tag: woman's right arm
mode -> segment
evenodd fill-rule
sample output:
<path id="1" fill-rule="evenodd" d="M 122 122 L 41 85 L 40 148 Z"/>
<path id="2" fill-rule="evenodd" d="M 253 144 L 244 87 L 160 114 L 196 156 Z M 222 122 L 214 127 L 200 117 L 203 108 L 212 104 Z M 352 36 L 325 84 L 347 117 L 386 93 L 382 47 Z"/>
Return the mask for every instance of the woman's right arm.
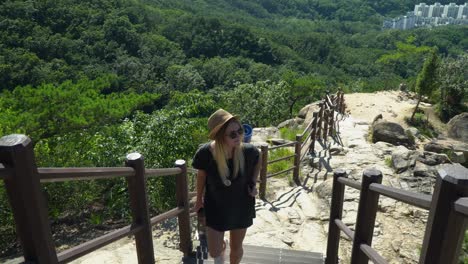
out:
<path id="1" fill-rule="evenodd" d="M 203 170 L 199 169 L 197 173 L 196 192 L 196 202 L 195 206 L 194 211 L 198 213 L 199 209 L 203 207 L 203 197 L 206 181 L 206 176 L 207 174 L 205 170 Z"/>

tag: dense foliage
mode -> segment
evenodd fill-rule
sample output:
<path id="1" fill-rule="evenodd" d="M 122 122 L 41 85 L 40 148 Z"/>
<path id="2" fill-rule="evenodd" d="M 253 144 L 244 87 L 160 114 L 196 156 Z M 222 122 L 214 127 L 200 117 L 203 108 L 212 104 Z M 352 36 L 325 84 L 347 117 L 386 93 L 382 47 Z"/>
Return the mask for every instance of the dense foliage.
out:
<path id="1" fill-rule="evenodd" d="M 454 93 L 461 107 L 466 100 L 466 51 L 468 47 L 468 27 L 453 26 L 405 31 L 380 31 L 383 18 L 404 14 L 420 1 L 320 0 L 200 0 L 196 1 L 176 0 L 83 0 L 41 1 L 7 0 L 0 3 L 0 134 L 25 133 L 33 139 L 38 165 L 42 167 L 109 166 L 122 166 L 127 153 L 137 151 L 143 154 L 147 167 L 171 167 L 176 159 L 190 159 L 199 144 L 206 140 L 206 119 L 218 106 L 242 115 L 244 121 L 256 126 L 275 125 L 294 114 L 303 105 L 318 98 L 327 90 L 334 92 L 340 87 L 347 91 L 373 91 L 396 88 L 403 81 L 413 88 L 428 51 L 434 48 L 442 60 L 439 78 L 443 79 L 437 96 L 442 99 L 441 111 L 448 117 L 460 111 L 452 103 Z M 129 217 L 126 184 L 123 180 L 44 184 L 51 217 L 55 219 L 78 216 L 99 219 L 96 215 L 119 218 Z M 165 178 L 149 182 L 152 215 L 173 206 L 174 180 Z M 13 222 L 4 187 L 0 181 L 0 256 L 11 249 L 14 236 Z M 97 205 L 100 210 L 89 214 L 89 207 Z"/>

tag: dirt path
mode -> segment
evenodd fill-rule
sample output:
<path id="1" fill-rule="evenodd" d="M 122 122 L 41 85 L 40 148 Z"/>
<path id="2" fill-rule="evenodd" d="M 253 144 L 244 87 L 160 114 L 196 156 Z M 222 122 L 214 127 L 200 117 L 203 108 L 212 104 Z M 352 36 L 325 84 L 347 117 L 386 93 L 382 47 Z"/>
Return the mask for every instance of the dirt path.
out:
<path id="1" fill-rule="evenodd" d="M 347 111 L 356 119 L 359 119 L 371 123 L 378 114 L 382 114 L 383 118 L 391 122 L 399 123 L 403 127 L 407 129 L 408 125 L 405 120 L 405 117 L 410 117 L 417 103 L 416 96 L 413 94 L 404 93 L 399 91 L 380 91 L 382 92 L 370 93 L 361 93 L 345 94 L 345 99 L 347 107 Z M 429 121 L 439 134 L 445 134 L 446 126 L 437 116 L 434 110 L 434 106 L 426 103 L 420 103 L 420 109 L 424 110 L 429 119 Z"/>

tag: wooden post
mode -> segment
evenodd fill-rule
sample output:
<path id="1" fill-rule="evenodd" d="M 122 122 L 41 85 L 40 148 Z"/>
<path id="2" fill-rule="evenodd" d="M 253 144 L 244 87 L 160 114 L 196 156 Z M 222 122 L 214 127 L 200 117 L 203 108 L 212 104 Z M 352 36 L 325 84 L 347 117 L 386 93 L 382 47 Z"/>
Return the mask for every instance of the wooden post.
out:
<path id="1" fill-rule="evenodd" d="M 300 178 L 299 180 L 300 164 L 301 152 L 302 136 L 298 134 L 297 133 L 296 138 L 294 163 L 293 178 L 293 179 L 296 185 L 301 185 Z"/>
<path id="2" fill-rule="evenodd" d="M 363 174 L 361 189 L 355 231 L 354 241 L 353 241 L 351 257 L 351 264 L 368 264 L 369 259 L 365 253 L 360 248 L 361 244 L 366 244 L 370 246 L 372 243 L 373 233 L 378 205 L 379 194 L 369 190 L 369 186 L 373 183 L 382 183 L 382 174 L 380 171 L 373 169 L 366 169 Z"/>
<path id="3" fill-rule="evenodd" d="M 190 210 L 189 206 L 187 178 L 187 168 L 185 160 L 178 160 L 175 162 L 175 166 L 180 168 L 182 171 L 176 178 L 176 191 L 177 207 L 185 209 L 182 213 L 178 215 L 178 219 L 180 239 L 180 249 L 183 253 L 185 258 L 189 257 L 192 253 L 193 245 L 191 238 Z"/>
<path id="4" fill-rule="evenodd" d="M 322 128 L 324 107 L 324 103 L 322 102 L 318 105 L 320 105 L 320 109 L 318 115 L 317 132 L 317 137 L 320 138 L 321 138 L 322 133 Z"/>
<path id="5" fill-rule="evenodd" d="M 338 253 L 340 237 L 340 230 L 333 220 L 337 219 L 341 219 L 342 215 L 344 196 L 345 185 L 340 183 L 338 180 L 341 176 L 347 178 L 346 171 L 342 169 L 334 170 L 331 205 L 329 222 L 329 226 L 326 257 L 325 264 L 338 264 Z"/>
<path id="6" fill-rule="evenodd" d="M 129 153 L 126 158 L 126 166 L 131 167 L 135 170 L 135 177 L 127 177 L 127 181 L 132 212 L 133 224 L 143 226 L 142 230 L 135 234 L 135 239 L 138 261 L 138 263 L 155 263 L 152 235 L 152 228 L 149 213 L 145 173 L 144 160 L 141 154 L 137 153 Z"/>
<path id="7" fill-rule="evenodd" d="M 468 197 L 468 169 L 460 165 L 445 165 L 439 172 L 432 198 L 431 206 L 425 232 L 419 263 L 430 264 L 453 264 L 458 263 L 458 258 L 463 241 L 467 224 L 467 219 L 462 215 L 455 212 L 454 207 L 454 203 L 459 197 Z"/>
<path id="8" fill-rule="evenodd" d="M 323 118 L 324 122 L 323 127 L 323 140 L 326 141 L 327 141 L 329 121 L 329 111 L 328 109 L 324 109 Z"/>
<path id="9" fill-rule="evenodd" d="M 267 181 L 266 174 L 267 176 L 268 156 L 268 144 L 262 144 L 261 147 L 261 162 L 260 181 L 259 193 L 260 199 L 265 200 L 266 198 L 266 187 Z"/>
<path id="10" fill-rule="evenodd" d="M 341 96 L 341 113 L 344 114 L 345 114 L 345 110 L 347 109 L 345 109 L 346 105 L 345 104 L 344 93 L 342 93 Z"/>
<path id="11" fill-rule="evenodd" d="M 333 137 L 335 135 L 333 135 L 335 131 L 335 123 L 334 118 L 335 112 L 333 107 L 330 111 L 329 121 L 330 119 L 329 127 L 329 131 L 328 135 Z"/>
<path id="12" fill-rule="evenodd" d="M 312 141 L 309 148 L 309 153 L 315 154 L 315 144 L 317 133 L 317 124 L 318 114 L 317 112 L 313 112 L 313 119 L 311 135 L 311 139 Z"/>
<path id="13" fill-rule="evenodd" d="M 340 104 L 341 102 L 340 109 L 341 113 L 344 114 L 345 112 L 344 93 L 345 92 L 341 92 Z"/>
<path id="14" fill-rule="evenodd" d="M 34 156 L 33 145 L 30 138 L 24 135 L 16 134 L 0 137 L 0 161 L 5 167 L 13 169 L 13 176 L 5 179 L 5 184 L 8 196 L 12 209 L 16 227 L 16 231 L 23 249 L 23 254 L 25 262 L 40 263 L 58 263 L 55 247 L 52 238 L 45 198 L 41 190 L 40 181 Z"/>

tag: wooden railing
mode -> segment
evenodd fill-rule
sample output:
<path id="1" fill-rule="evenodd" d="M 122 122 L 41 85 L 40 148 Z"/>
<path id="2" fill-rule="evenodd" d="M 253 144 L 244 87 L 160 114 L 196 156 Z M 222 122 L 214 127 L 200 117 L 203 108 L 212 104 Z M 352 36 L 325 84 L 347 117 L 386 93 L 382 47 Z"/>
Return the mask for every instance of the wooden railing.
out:
<path id="1" fill-rule="evenodd" d="M 381 195 L 424 209 L 429 210 L 429 214 L 426 226 L 419 263 L 423 264 L 453 264 L 458 263 L 458 256 L 463 243 L 465 232 L 468 222 L 468 170 L 460 165 L 445 165 L 439 172 L 434 191 L 432 196 L 408 191 L 382 185 L 382 173 L 374 169 L 364 170 L 361 183 L 348 179 L 345 171 L 341 169 L 335 170 L 334 174 L 327 246 L 326 264 L 338 264 L 338 255 L 340 230 L 352 241 L 351 264 L 367 264 L 369 260 L 377 264 L 387 263 L 378 252 L 371 247 L 379 197 Z M 357 218 L 354 232 L 342 222 L 342 215 L 345 185 L 360 190 L 360 197 L 358 207 Z"/>
<path id="2" fill-rule="evenodd" d="M 302 133 L 296 135 L 295 141 L 277 146 L 270 147 L 266 144 L 261 146 L 262 160 L 262 164 L 265 164 L 260 171 L 259 183 L 259 195 L 261 199 L 265 199 L 266 195 L 267 179 L 282 174 L 292 172 L 293 174 L 293 180 L 297 186 L 301 184 L 299 176 L 300 170 L 300 164 L 307 154 L 308 153 L 315 153 L 315 144 L 317 139 L 327 140 L 329 136 L 333 136 L 336 132 L 336 118 L 339 113 L 344 114 L 346 105 L 344 99 L 344 93 L 340 91 L 335 95 L 326 94 L 319 104 L 319 111 L 313 113 L 313 117 L 310 123 L 307 125 Z M 269 174 L 267 170 L 267 165 L 286 160 L 294 158 L 293 166 L 281 171 Z M 294 154 L 273 160 L 268 160 L 269 151 L 294 146 Z"/>
<path id="3" fill-rule="evenodd" d="M 187 176 L 187 169 L 185 160 L 176 160 L 174 168 L 156 169 L 145 169 L 143 158 L 139 153 L 132 153 L 126 156 L 126 167 L 102 168 L 37 168 L 31 141 L 26 135 L 11 135 L 0 138 L 0 179 L 4 181 L 7 193 L 12 209 L 17 232 L 23 251 L 25 263 L 65 263 L 69 262 L 126 236 L 135 235 L 138 263 L 155 263 L 152 235 L 152 226 L 169 218 L 178 217 L 180 240 L 180 249 L 187 258 L 192 252 L 191 227 L 190 223 Z M 57 253 L 53 243 L 45 199 L 41 189 L 41 183 L 81 180 L 108 179 L 126 176 L 132 214 L 132 224 L 124 227 L 62 252 Z M 149 214 L 146 181 L 150 177 L 159 177 L 169 175 L 176 175 L 176 199 L 177 207 L 157 216 L 150 218 Z"/>

